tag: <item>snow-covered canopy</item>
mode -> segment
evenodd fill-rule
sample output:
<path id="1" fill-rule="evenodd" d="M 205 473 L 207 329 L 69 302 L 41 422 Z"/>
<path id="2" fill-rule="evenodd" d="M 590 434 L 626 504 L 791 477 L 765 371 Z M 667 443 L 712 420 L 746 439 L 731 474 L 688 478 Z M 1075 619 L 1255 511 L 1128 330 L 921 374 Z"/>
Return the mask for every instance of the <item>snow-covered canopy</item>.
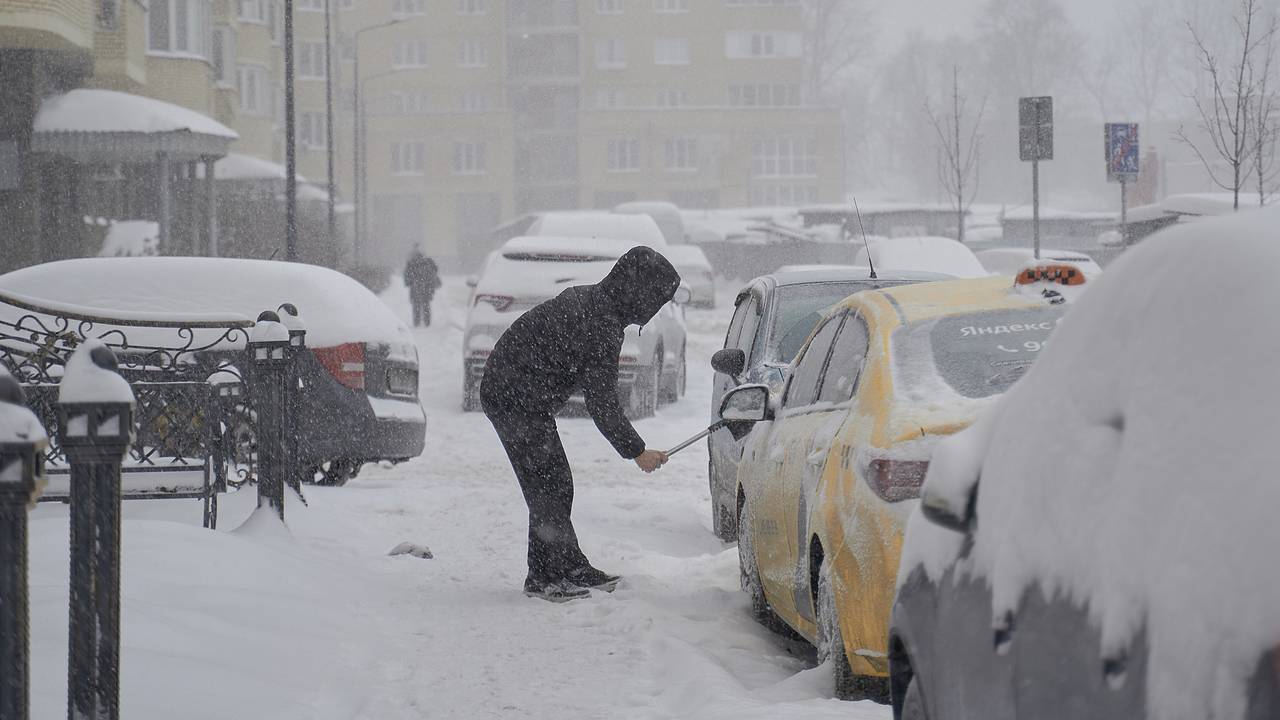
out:
<path id="1" fill-rule="evenodd" d="M 186 132 L 209 135 L 234 140 L 239 138 L 237 133 L 213 119 L 192 110 L 160 100 L 111 90 L 79 88 L 43 100 L 34 120 L 34 131 L 38 133 L 61 132 L 123 132 L 148 133 Z"/>
<path id="2" fill-rule="evenodd" d="M 959 278 L 978 278 L 989 274 L 971 250 L 962 244 L 949 238 L 927 236 L 869 240 L 867 247 L 859 249 L 853 264 L 860 266 L 868 265 L 868 247 L 871 260 L 877 270 L 909 270 L 940 273 Z"/>
<path id="3" fill-rule="evenodd" d="M 35 300 L 71 304 L 103 315 L 127 315 L 174 320 L 219 313 L 253 319 L 263 310 L 276 310 L 281 303 L 292 302 L 308 323 L 307 345 L 321 348 L 351 342 L 410 343 L 410 332 L 378 298 L 352 278 L 331 269 L 298 263 L 224 258 L 144 257 L 140 258 L 90 258 L 59 261 L 25 268 L 0 276 L 0 290 Z"/>
<path id="4" fill-rule="evenodd" d="M 960 568 L 987 579 L 993 590 L 994 618 L 1015 607 L 1031 584 L 1084 606 L 1102 633 L 1103 654 L 1121 653 L 1143 629 L 1149 650 L 1146 690 L 1149 715 L 1170 720 L 1242 718 L 1248 681 L 1262 653 L 1280 644 L 1280 575 L 1274 571 L 1280 528 L 1274 517 L 1280 494 L 1273 472 L 1275 428 L 1280 427 L 1280 378 L 1273 365 L 1280 352 L 1280 334 L 1274 332 L 1274 276 L 1280 271 L 1279 208 L 1177 226 L 1127 251 L 1079 297 L 1034 367 L 973 427 L 944 441 L 933 457 L 924 493 L 953 497 L 955 488 L 978 482 L 976 513 L 979 520 L 972 552 Z M 930 524 L 917 511 L 909 527 L 899 578 L 920 567 L 935 578 L 960 556 L 962 536 Z"/>

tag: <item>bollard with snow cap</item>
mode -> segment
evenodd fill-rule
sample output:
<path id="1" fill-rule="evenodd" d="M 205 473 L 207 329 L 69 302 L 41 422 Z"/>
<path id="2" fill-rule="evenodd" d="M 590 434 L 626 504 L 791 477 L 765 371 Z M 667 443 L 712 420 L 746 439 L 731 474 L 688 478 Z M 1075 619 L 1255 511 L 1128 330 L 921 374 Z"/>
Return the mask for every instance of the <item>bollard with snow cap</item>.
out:
<path id="1" fill-rule="evenodd" d="M 20 384 L 0 365 L 0 719 L 27 720 L 29 711 L 28 560 L 27 510 L 37 498 L 43 486 L 43 451 L 47 444 L 45 432 L 37 418 L 25 405 L 25 398 Z"/>
<path id="2" fill-rule="evenodd" d="M 288 381 L 293 361 L 293 351 L 288 330 L 274 311 L 261 312 L 249 336 L 247 345 L 252 367 L 250 396 L 257 418 L 258 482 L 258 507 L 271 507 L 280 519 L 284 519 L 284 487 L 289 459 Z"/>
<path id="3" fill-rule="evenodd" d="M 288 423 L 287 441 L 285 466 L 288 470 L 287 479 L 290 485 L 301 497 L 302 493 L 301 485 L 304 471 L 301 461 L 298 426 L 302 396 L 305 390 L 302 369 L 303 350 L 306 346 L 307 327 L 294 303 L 282 303 L 278 309 L 282 322 L 288 330 L 292 359 L 287 380 L 288 388 L 286 395 L 286 415 Z"/>
<path id="4" fill-rule="evenodd" d="M 134 395 L 128 383 L 119 375 L 116 357 L 100 340 L 88 339 L 69 359 L 58 390 L 58 441 L 70 464 L 70 586 L 68 688 L 68 718 L 73 719 L 115 720 L 119 719 L 120 556 L 121 464 L 134 438 Z"/>

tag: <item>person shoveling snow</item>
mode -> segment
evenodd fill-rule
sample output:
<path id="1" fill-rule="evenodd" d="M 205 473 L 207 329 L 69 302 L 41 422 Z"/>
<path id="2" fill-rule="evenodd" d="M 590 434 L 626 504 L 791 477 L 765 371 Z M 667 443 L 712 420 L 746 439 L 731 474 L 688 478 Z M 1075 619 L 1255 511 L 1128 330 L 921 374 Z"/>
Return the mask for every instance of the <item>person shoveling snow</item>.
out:
<path id="1" fill-rule="evenodd" d="M 621 257 L 605 279 L 594 285 L 572 287 L 523 315 L 500 337 L 486 363 L 480 390 L 481 404 L 504 446 L 529 508 L 528 574 L 524 586 L 525 594 L 557 602 L 589 596 L 591 588 L 611 591 L 621 578 L 594 568 L 581 551 L 571 520 L 573 493 L 572 473 L 557 431 L 555 416 L 577 388 L 583 391 L 587 409 L 599 430 L 623 458 L 632 459 L 644 472 L 653 472 L 668 460 L 665 452 L 648 449 L 620 407 L 617 384 L 619 356 L 626 326 L 646 324 L 674 296 L 681 278 L 668 261 L 652 249 L 637 246 Z"/>

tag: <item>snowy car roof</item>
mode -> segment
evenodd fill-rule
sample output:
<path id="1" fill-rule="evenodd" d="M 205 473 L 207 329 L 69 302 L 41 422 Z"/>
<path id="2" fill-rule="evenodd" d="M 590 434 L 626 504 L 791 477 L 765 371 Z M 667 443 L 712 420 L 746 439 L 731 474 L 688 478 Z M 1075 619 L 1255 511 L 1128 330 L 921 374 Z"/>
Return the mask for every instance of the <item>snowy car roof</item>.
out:
<path id="1" fill-rule="evenodd" d="M 160 320 L 177 321 L 219 313 L 255 318 L 263 310 L 276 310 L 281 303 L 290 302 L 297 306 L 308 328 L 307 345 L 322 347 L 351 342 L 411 342 L 410 332 L 375 295 L 352 278 L 331 269 L 299 263 L 228 258 L 140 257 L 136 258 L 86 258 L 57 261 L 20 269 L 0 276 L 0 289 L 34 300 L 78 306 L 109 316 L 117 313 Z"/>
<path id="2" fill-rule="evenodd" d="M 595 257 L 601 260 L 616 260 L 629 250 L 641 244 L 629 241 L 581 237 L 523 236 L 507 240 L 498 251 L 504 256 L 524 254 L 545 256 L 551 260 L 557 255 L 564 255 L 568 259 L 572 258 L 580 260 L 587 257 Z"/>
<path id="3" fill-rule="evenodd" d="M 844 282 L 870 279 L 870 268 L 863 266 L 843 266 L 818 269 L 797 270 L 772 273 L 766 276 L 779 286 L 829 282 Z M 902 270 L 877 270 L 877 280 L 915 282 L 925 282 L 951 280 L 956 276 L 930 272 Z"/>
<path id="4" fill-rule="evenodd" d="M 539 217 L 526 231 L 527 235 L 621 240 L 643 245 L 660 250 L 665 249 L 667 243 L 659 227 L 651 216 L 643 214 L 622 214 L 603 212 L 548 212 Z"/>
<path id="5" fill-rule="evenodd" d="M 698 246 L 686 244 L 682 245 L 670 245 L 660 252 L 674 265 L 679 266 L 694 267 L 710 269 L 711 265 L 703 251 Z"/>
<path id="6" fill-rule="evenodd" d="M 868 250 L 877 270 L 884 269 L 916 270 L 942 273 L 961 278 L 977 278 L 989 274 L 970 248 L 952 239 L 942 237 L 923 236 L 871 239 L 866 248 L 859 250 L 855 258 L 855 264 L 862 265 L 868 264 Z"/>

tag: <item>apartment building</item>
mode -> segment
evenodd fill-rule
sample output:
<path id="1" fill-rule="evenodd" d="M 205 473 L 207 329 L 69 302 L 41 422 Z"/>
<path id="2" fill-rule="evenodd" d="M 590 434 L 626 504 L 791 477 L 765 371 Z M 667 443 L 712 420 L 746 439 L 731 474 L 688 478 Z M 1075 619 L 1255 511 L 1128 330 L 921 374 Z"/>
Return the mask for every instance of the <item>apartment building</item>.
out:
<path id="1" fill-rule="evenodd" d="M 608 207 L 626 200 L 659 199 L 694 208 L 834 202 L 843 198 L 843 146 L 838 112 L 818 107 L 803 95 L 803 25 L 798 1 L 786 0 L 345 0 L 341 21 L 346 38 L 359 29 L 361 92 L 366 107 L 367 203 L 361 243 L 367 258 L 394 264 L 416 243 L 447 264 L 474 268 L 488 251 L 487 231 L 507 218 L 535 210 Z M 347 127 L 342 142 L 354 142 Z"/>

